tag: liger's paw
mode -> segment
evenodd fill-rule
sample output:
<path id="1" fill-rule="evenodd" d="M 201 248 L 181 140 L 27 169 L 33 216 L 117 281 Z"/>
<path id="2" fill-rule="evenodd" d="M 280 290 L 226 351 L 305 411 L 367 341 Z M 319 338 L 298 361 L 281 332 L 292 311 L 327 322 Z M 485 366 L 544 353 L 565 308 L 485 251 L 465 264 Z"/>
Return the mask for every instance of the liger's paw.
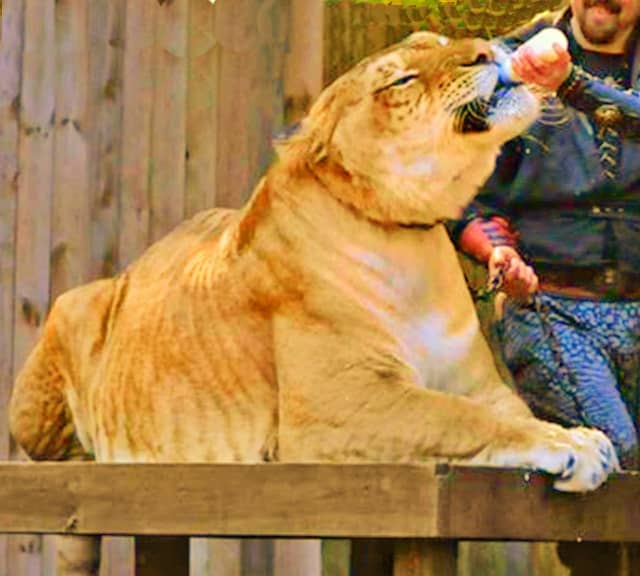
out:
<path id="1" fill-rule="evenodd" d="M 608 437 L 599 430 L 583 428 L 574 428 L 566 431 L 570 436 L 572 449 L 575 453 L 575 459 L 559 475 L 553 486 L 558 490 L 572 492 L 583 492 L 596 489 L 605 482 L 609 474 L 620 469 L 618 459 L 614 448 Z"/>
<path id="2" fill-rule="evenodd" d="M 620 469 L 615 449 L 606 435 L 595 429 L 580 428 L 566 429 L 554 424 L 538 421 L 534 424 L 528 421 L 528 434 L 522 436 L 516 435 L 508 441 L 499 442 L 488 451 L 480 454 L 472 462 L 498 466 L 527 468 L 546 472 L 558 477 L 554 480 L 554 486 L 557 490 L 571 492 L 585 492 L 594 490 L 604 483 L 610 473 Z"/>

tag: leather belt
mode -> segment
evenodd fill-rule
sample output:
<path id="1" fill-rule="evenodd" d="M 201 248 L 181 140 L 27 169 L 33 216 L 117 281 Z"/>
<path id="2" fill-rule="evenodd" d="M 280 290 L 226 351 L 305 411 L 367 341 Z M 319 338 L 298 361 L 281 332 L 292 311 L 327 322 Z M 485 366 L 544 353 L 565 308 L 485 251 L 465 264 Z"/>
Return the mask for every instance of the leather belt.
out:
<path id="1" fill-rule="evenodd" d="M 541 290 L 577 298 L 609 300 L 631 300 L 640 299 L 640 273 L 620 270 L 614 267 L 607 266 L 601 267 L 570 267 L 564 268 L 544 266 L 538 266 L 534 268 L 538 276 Z"/>

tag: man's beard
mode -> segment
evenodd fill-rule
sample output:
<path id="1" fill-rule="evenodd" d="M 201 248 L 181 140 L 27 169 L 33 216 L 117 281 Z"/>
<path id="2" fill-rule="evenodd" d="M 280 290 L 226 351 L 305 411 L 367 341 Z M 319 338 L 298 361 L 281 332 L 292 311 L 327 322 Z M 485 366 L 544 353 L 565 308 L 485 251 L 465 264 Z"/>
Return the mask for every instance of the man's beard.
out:
<path id="1" fill-rule="evenodd" d="M 614 40 L 620 30 L 617 19 L 612 21 L 611 25 L 605 27 L 599 26 L 591 26 L 588 19 L 587 12 L 590 8 L 597 6 L 601 6 L 609 11 L 612 15 L 618 15 L 621 11 L 621 7 L 618 0 L 585 0 L 583 10 L 578 16 L 578 21 L 583 35 L 589 42 L 595 45 L 599 45 L 608 44 Z"/>

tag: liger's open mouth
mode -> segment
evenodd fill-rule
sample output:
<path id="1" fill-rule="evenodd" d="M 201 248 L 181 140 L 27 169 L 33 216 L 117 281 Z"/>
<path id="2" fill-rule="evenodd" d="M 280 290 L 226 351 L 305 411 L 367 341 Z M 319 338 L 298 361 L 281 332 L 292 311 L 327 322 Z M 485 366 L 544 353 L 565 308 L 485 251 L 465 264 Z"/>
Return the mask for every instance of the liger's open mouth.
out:
<path id="1" fill-rule="evenodd" d="M 505 84 L 499 81 L 497 75 L 489 77 L 491 81 L 484 85 L 479 96 L 472 100 L 454 109 L 454 130 L 458 133 L 477 133 L 486 132 L 498 125 L 507 122 L 517 122 L 532 115 L 532 107 L 537 107 L 533 96 L 524 84 Z"/>

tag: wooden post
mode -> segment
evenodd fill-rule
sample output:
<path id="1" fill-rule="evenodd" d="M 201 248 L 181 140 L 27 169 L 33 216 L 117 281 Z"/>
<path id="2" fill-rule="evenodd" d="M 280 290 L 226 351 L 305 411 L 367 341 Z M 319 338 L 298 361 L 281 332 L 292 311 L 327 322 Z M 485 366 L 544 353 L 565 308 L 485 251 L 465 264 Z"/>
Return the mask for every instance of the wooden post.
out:
<path id="1" fill-rule="evenodd" d="M 324 29 L 323 24 L 325 7 L 323 0 L 297 0 L 290 5 L 289 24 L 289 48 L 285 61 L 284 89 L 285 105 L 285 124 L 290 124 L 299 120 L 307 113 L 312 102 L 316 99 L 323 87 L 323 47 Z"/>
<path id="2" fill-rule="evenodd" d="M 149 241 L 151 152 L 152 118 L 154 95 L 154 55 L 157 13 L 159 5 L 155 2 L 136 2 L 129 0 L 126 3 L 123 74 L 122 115 L 122 143 L 120 173 L 120 222 L 118 251 L 120 268 L 128 265 L 144 251 Z"/>
<path id="3" fill-rule="evenodd" d="M 154 84 L 151 134 L 150 204 L 149 229 L 150 241 L 154 242 L 163 237 L 184 219 L 186 134 L 188 22 L 189 0 L 176 0 L 161 5 L 157 15 L 153 64 Z"/>
<path id="4" fill-rule="evenodd" d="M 457 542 L 453 540 L 443 540 L 439 541 L 414 539 L 404 539 L 394 542 L 393 576 L 455 576 L 457 572 Z"/>
<path id="5" fill-rule="evenodd" d="M 350 572 L 351 576 L 391 576 L 393 568 L 394 546 L 393 541 L 379 538 L 353 539 L 351 543 Z"/>
<path id="6" fill-rule="evenodd" d="M 161 536 L 142 536 L 135 539 L 135 561 L 135 576 L 189 576 L 189 539 L 185 537 Z"/>
<path id="7" fill-rule="evenodd" d="M 16 267 L 14 230 L 16 226 L 19 165 L 19 101 L 22 65 L 22 52 L 24 24 L 24 0 L 4 0 L 4 15 L 1 20 L 0 27 L 4 27 L 2 48 L 0 52 L 0 133 L 0 459 L 5 460 L 10 456 L 10 441 L 8 431 L 8 407 L 13 379 L 14 292 L 15 288 L 14 276 Z M 8 574 L 8 538 L 0 535 L 0 574 Z"/>

